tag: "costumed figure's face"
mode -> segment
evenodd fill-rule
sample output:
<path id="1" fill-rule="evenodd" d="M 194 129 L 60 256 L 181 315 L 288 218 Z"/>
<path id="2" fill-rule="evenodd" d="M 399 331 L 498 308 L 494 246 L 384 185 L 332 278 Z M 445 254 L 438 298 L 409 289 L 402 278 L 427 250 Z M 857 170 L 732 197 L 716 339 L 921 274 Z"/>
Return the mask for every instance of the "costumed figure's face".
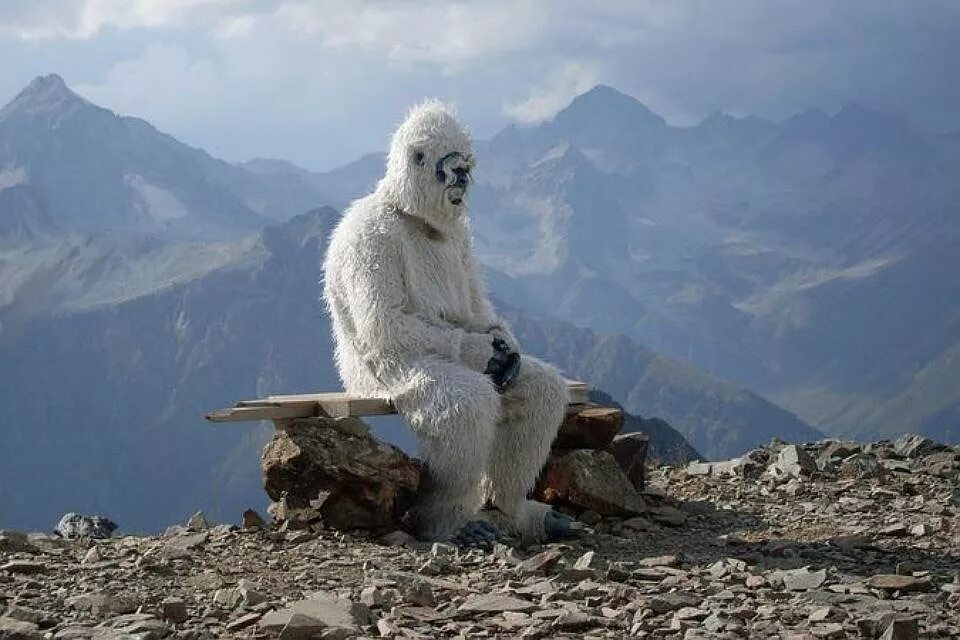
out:
<path id="1" fill-rule="evenodd" d="M 472 166 L 471 158 L 458 151 L 451 151 L 436 161 L 434 176 L 436 180 L 442 187 L 442 194 L 443 206 L 449 205 L 459 209 L 463 204 L 472 178 L 471 174 Z"/>
<path id="2" fill-rule="evenodd" d="M 459 218 L 465 212 L 468 192 L 473 180 L 472 173 L 474 162 L 470 137 L 449 109 L 441 103 L 433 101 L 415 107 L 394 134 L 387 164 L 387 172 L 382 184 L 391 200 L 407 213 L 417 216 L 439 226 Z"/>

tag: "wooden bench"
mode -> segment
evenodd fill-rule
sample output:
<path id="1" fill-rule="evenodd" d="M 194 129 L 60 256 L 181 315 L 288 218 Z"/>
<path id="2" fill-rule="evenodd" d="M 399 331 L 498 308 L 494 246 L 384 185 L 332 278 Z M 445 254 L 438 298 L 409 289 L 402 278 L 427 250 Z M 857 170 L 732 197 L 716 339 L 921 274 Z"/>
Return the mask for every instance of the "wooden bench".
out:
<path id="1" fill-rule="evenodd" d="M 397 410 L 389 399 L 357 396 L 342 392 L 293 395 L 274 395 L 261 399 L 240 401 L 232 408 L 212 411 L 205 416 L 209 422 L 229 422 L 271 420 L 276 423 L 298 418 L 319 417 L 341 418 L 346 417 L 359 417 L 396 414 Z M 583 382 L 568 380 L 571 405 L 588 405 L 588 386 Z"/>

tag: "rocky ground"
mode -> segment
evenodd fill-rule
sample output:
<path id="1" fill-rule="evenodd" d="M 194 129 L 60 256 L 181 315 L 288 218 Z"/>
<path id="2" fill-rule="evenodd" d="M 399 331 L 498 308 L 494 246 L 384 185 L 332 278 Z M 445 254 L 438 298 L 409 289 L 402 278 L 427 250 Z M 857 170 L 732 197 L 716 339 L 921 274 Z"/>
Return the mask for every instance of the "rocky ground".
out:
<path id="1" fill-rule="evenodd" d="M 398 638 L 623 638 L 960 638 L 960 447 L 946 448 L 916 437 L 864 446 L 831 440 L 801 447 L 773 444 L 734 461 L 650 469 L 644 493 L 645 513 L 627 518 L 600 517 L 593 511 L 578 514 L 594 531 L 576 543 L 532 548 L 459 551 L 445 544 L 419 545 L 398 531 L 378 539 L 339 533 L 315 524 L 301 530 L 264 525 L 248 512 L 244 526 L 209 526 L 201 516 L 158 537 L 117 537 L 101 540 L 68 540 L 44 534 L 0 532 L 0 638 L 315 638 L 379 637 Z"/>

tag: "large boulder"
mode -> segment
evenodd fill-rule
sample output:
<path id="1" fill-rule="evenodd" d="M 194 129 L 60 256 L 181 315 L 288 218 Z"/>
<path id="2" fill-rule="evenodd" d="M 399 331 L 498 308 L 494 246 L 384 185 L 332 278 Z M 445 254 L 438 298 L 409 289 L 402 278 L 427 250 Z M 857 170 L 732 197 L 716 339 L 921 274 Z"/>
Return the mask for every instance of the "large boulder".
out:
<path id="1" fill-rule="evenodd" d="M 542 501 L 553 504 L 565 504 L 581 509 L 591 510 L 603 515 L 629 515 L 645 512 L 644 500 L 610 452 L 597 450 L 579 449 L 559 455 L 551 456 L 538 483 L 537 494 Z"/>
<path id="2" fill-rule="evenodd" d="M 305 418 L 291 421 L 277 431 L 262 453 L 261 462 L 266 493 L 274 500 L 283 503 L 285 509 L 299 509 L 316 508 L 327 524 L 343 529 L 383 527 L 395 522 L 412 503 L 420 483 L 422 464 L 399 449 L 374 438 L 365 423 L 355 418 Z"/>

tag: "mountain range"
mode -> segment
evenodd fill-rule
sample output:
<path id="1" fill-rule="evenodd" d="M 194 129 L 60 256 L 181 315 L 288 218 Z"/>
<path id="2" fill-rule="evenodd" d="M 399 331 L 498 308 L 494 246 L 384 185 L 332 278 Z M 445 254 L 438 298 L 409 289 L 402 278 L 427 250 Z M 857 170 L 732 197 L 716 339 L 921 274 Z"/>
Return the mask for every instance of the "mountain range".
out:
<path id="1" fill-rule="evenodd" d="M 782 123 L 717 115 L 694 128 L 673 128 L 637 101 L 604 86 L 580 96 L 553 120 L 532 128 L 510 128 L 478 146 L 480 180 L 471 202 L 476 240 L 498 306 L 508 313 L 525 348 L 609 394 L 630 413 L 667 422 L 627 422 L 656 429 L 659 454 L 673 459 L 730 457 L 773 438 L 815 440 L 824 432 L 857 435 L 920 429 L 949 442 L 957 418 L 957 308 L 951 172 L 960 158 L 960 138 L 915 135 L 903 122 L 854 106 L 832 117 L 813 111 Z M 206 426 L 203 412 L 267 393 L 292 393 L 338 388 L 317 280 L 324 241 L 346 202 L 369 189 L 382 172 L 383 155 L 373 153 L 330 173 L 312 173 L 281 160 L 256 159 L 236 166 L 181 143 L 141 120 L 116 115 L 77 96 L 56 76 L 38 77 L 0 113 L 0 397 L 7 408 L 0 459 L 0 514 L 14 526 L 46 527 L 66 510 L 113 513 L 130 529 L 153 530 L 199 507 L 227 520 L 262 498 L 255 462 L 269 426 Z M 395 419 L 374 425 L 382 435 L 409 449 L 412 435 Z M 909 216 L 898 206 L 906 201 L 918 208 Z"/>
<path id="2" fill-rule="evenodd" d="M 162 233 L 169 237 L 213 239 L 238 236 L 258 230 L 272 221 L 285 220 L 331 198 L 290 174 L 265 174 L 247 171 L 183 144 L 141 119 L 122 116 L 88 102 L 69 89 L 58 75 L 39 76 L 0 111 L 0 188 L 21 185 L 19 197 L 58 221 L 65 230 L 92 234 L 105 231 L 135 233 Z"/>
<path id="3" fill-rule="evenodd" d="M 960 135 L 919 133 L 903 120 L 851 103 L 832 116 L 814 108 L 778 123 L 755 117 L 736 118 L 718 112 L 694 127 L 673 127 L 632 97 L 600 85 L 576 98 L 552 120 L 529 128 L 509 127 L 478 146 L 478 185 L 471 204 L 478 249 L 490 271 L 492 290 L 516 307 L 607 333 L 620 333 L 771 399 L 825 433 L 868 439 L 914 430 L 948 443 L 960 439 L 960 386 L 956 386 L 960 335 Z M 351 168 L 343 190 L 328 186 L 341 201 L 357 196 L 372 184 L 380 169 L 369 161 Z"/>

